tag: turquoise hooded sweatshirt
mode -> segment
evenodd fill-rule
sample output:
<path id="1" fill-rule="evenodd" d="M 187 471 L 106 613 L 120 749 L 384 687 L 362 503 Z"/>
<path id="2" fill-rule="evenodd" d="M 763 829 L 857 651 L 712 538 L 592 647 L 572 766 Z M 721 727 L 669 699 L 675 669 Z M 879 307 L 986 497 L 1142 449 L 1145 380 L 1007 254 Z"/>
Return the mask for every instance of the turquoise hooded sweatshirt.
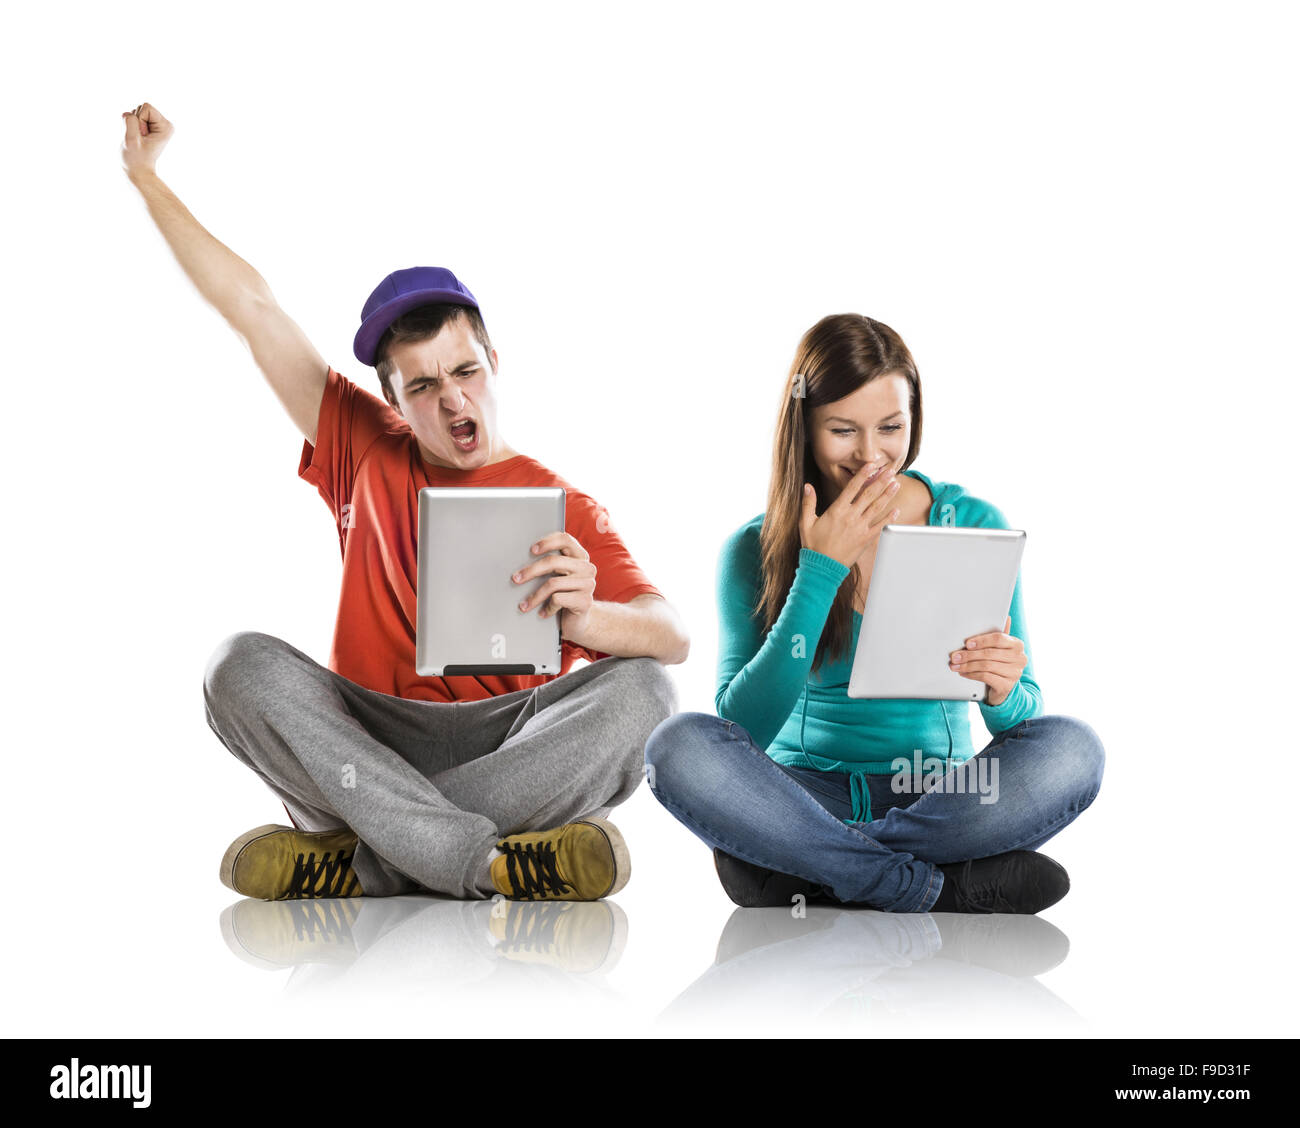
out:
<path id="1" fill-rule="evenodd" d="M 871 821 L 870 803 L 864 775 L 899 773 L 903 760 L 912 774 L 932 774 L 939 762 L 949 768 L 973 756 L 970 702 L 899 699 L 853 699 L 846 695 L 862 617 L 855 611 L 851 644 L 843 655 L 829 655 L 815 674 L 812 662 L 833 600 L 851 570 L 829 557 L 803 547 L 785 606 L 765 639 L 754 617 L 761 589 L 759 535 L 764 515 L 759 514 L 727 538 L 720 555 L 717 577 L 720 630 L 716 704 L 717 714 L 744 727 L 759 748 L 781 765 L 849 774 L 856 822 Z M 1042 696 L 1034 674 L 1018 575 L 1010 608 L 1011 635 L 1023 641 L 1028 664 L 1006 700 L 998 706 L 977 704 L 989 733 L 996 734 L 1042 713 Z M 912 469 L 902 472 L 926 485 L 933 497 L 927 524 L 1002 529 L 1010 527 L 999 509 L 954 484 L 934 482 Z"/>

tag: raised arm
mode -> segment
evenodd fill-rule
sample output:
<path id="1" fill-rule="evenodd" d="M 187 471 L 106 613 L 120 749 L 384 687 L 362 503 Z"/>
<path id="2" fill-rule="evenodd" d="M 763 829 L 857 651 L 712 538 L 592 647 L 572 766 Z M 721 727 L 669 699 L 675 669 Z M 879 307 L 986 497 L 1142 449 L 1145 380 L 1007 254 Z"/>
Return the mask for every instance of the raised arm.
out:
<path id="1" fill-rule="evenodd" d="M 123 115 L 125 130 L 121 159 L 128 178 L 144 198 L 150 214 L 187 276 L 244 342 L 283 406 L 308 442 L 315 444 L 317 422 L 329 367 L 301 329 L 279 306 L 265 280 L 256 270 L 203 228 L 157 174 L 156 163 L 175 127 L 147 102 Z"/>

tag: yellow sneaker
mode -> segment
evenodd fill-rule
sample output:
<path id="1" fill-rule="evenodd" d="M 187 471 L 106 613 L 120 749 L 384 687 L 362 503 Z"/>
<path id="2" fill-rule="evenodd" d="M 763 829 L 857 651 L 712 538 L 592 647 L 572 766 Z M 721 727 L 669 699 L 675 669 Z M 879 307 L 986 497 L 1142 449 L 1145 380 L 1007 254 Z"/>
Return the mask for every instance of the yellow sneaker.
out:
<path id="1" fill-rule="evenodd" d="M 630 856 L 622 835 L 612 823 L 600 818 L 588 818 L 555 829 L 508 835 L 495 844 L 502 854 L 491 862 L 490 872 L 495 889 L 510 900 L 546 900 L 595 901 L 618 892 L 625 886 L 630 876 Z"/>
<path id="2" fill-rule="evenodd" d="M 309 963 L 343 965 L 351 964 L 359 956 L 351 929 L 363 907 L 349 899 L 270 901 L 244 899 L 226 908 L 220 916 L 221 932 L 230 950 L 241 959 L 256 967 L 277 971 Z"/>
<path id="3" fill-rule="evenodd" d="M 220 875 L 223 884 L 244 896 L 273 901 L 312 898 L 350 897 L 362 895 L 360 881 L 350 868 L 357 841 L 356 836 L 348 829 L 312 832 L 271 824 L 247 832 L 232 843 L 222 859 Z"/>
<path id="4" fill-rule="evenodd" d="M 528 964 L 542 964 L 573 974 L 606 973 L 617 964 L 626 944 L 628 928 L 626 916 L 616 902 L 523 902 L 495 900 L 490 913 L 489 932 L 494 941 L 494 954 L 503 959 Z M 293 908 L 319 907 L 294 905 Z"/>

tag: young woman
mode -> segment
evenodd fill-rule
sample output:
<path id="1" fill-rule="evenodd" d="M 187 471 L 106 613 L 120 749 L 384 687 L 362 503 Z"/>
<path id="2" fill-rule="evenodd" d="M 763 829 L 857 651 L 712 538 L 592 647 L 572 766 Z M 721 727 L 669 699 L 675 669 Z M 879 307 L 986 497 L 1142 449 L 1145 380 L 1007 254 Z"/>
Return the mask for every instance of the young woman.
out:
<path id="1" fill-rule="evenodd" d="M 880 530 L 888 523 L 1007 528 L 1000 510 L 953 484 L 937 482 L 914 470 L 922 429 L 921 386 L 912 355 L 892 328 L 862 315 L 827 316 L 804 335 L 791 368 L 777 430 L 767 509 L 728 538 L 719 563 L 720 648 L 715 715 L 680 713 L 657 727 L 646 747 L 648 782 L 661 803 L 712 848 L 723 887 L 739 905 L 789 905 L 793 897 L 862 904 L 889 911 L 1037 912 L 1063 897 L 1070 883 L 1062 866 L 1034 851 L 1087 808 L 1099 790 L 1105 753 L 1094 731 L 1074 718 L 1044 715 L 1027 640 L 1019 579 L 1003 632 L 953 640 L 950 668 L 989 688 L 979 710 L 993 739 L 976 757 L 971 741 L 967 702 L 851 699 L 847 687 Z"/>

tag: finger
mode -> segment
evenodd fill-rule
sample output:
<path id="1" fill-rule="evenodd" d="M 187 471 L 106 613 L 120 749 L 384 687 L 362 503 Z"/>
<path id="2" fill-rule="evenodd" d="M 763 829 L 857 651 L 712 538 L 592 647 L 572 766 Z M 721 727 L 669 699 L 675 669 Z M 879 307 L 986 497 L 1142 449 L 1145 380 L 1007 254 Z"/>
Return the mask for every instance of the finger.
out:
<path id="1" fill-rule="evenodd" d="M 870 539 L 876 538 L 886 525 L 896 520 L 899 516 L 901 511 L 897 508 L 880 513 L 874 520 L 869 516 L 865 518 L 868 527 L 867 532 Z"/>
<path id="2" fill-rule="evenodd" d="M 544 603 L 550 596 L 554 590 L 550 580 L 539 586 L 533 593 L 521 600 L 518 606 L 521 613 L 526 613 Z"/>
<path id="3" fill-rule="evenodd" d="M 854 504 L 851 511 L 854 515 L 870 524 L 879 523 L 882 517 L 889 516 L 899 503 L 899 488 L 895 482 L 890 482 L 879 492 L 865 492 Z"/>
<path id="4" fill-rule="evenodd" d="M 855 489 L 855 484 L 867 468 L 865 464 L 846 486 L 841 496 L 845 497 L 848 505 L 865 508 L 887 491 L 897 481 L 892 467 L 865 476 L 861 485 Z"/>
<path id="5" fill-rule="evenodd" d="M 966 677 L 992 684 L 991 679 L 997 679 L 1012 683 L 1019 681 L 1023 669 L 1016 664 L 987 661 L 972 663 L 950 664 L 950 669 Z"/>
<path id="6" fill-rule="evenodd" d="M 596 571 L 595 566 L 588 560 L 565 556 L 557 553 L 552 553 L 523 567 L 514 573 L 511 578 L 515 583 L 525 583 L 540 576 L 555 574 L 595 576 Z"/>
<path id="7" fill-rule="evenodd" d="M 992 665 L 1016 670 L 1016 678 L 1028 665 L 1022 654 L 1006 651 L 984 650 L 986 651 L 962 651 L 950 656 L 950 668 L 977 669 Z"/>
<path id="8" fill-rule="evenodd" d="M 888 513 L 883 515 L 877 524 L 880 529 L 886 525 L 897 521 L 901 514 L 901 510 L 896 508 Z"/>
<path id="9" fill-rule="evenodd" d="M 852 520 L 863 522 L 867 527 L 868 534 L 873 537 L 877 535 L 884 525 L 897 518 L 900 514 L 896 489 L 887 489 L 873 501 L 867 502 L 865 498 L 849 507 L 848 514 Z"/>
<path id="10" fill-rule="evenodd" d="M 546 535 L 531 546 L 530 551 L 535 555 L 550 552 L 558 552 L 564 555 L 583 560 L 589 559 L 588 554 L 581 544 L 570 534 L 562 530 Z"/>
<path id="11" fill-rule="evenodd" d="M 539 613 L 542 618 L 550 617 L 557 614 L 562 610 L 568 610 L 576 613 L 580 613 L 590 608 L 591 599 L 581 590 L 561 591 L 553 593 L 547 604 Z"/>
<path id="12" fill-rule="evenodd" d="M 879 480 L 879 470 L 872 468 L 870 464 L 864 463 L 845 484 L 828 508 L 835 507 L 842 509 L 852 504 L 863 489 Z"/>
<path id="13" fill-rule="evenodd" d="M 871 500 L 867 500 L 865 491 L 860 505 L 855 505 L 855 510 L 859 510 L 870 524 L 883 523 L 893 514 L 897 513 L 896 505 L 898 492 L 901 486 L 896 478 L 887 484 L 884 489 Z"/>
<path id="14" fill-rule="evenodd" d="M 1004 634 L 997 634 L 983 646 L 964 646 L 952 652 L 961 655 L 963 661 L 975 658 L 991 658 L 996 655 L 999 661 L 1010 661 L 1009 655 L 1024 655 L 1024 648 L 1020 639 Z"/>
<path id="15" fill-rule="evenodd" d="M 594 592 L 594 586 L 589 577 L 561 576 L 553 576 L 544 583 L 533 593 L 520 603 L 520 609 L 525 612 L 543 603 L 558 591 L 581 591 L 586 590 Z"/>
<path id="16" fill-rule="evenodd" d="M 965 650 L 975 650 L 991 648 L 1008 649 L 1023 649 L 1023 643 L 1018 639 L 1001 632 L 992 632 L 974 636 L 965 640 L 964 646 Z"/>
<path id="17" fill-rule="evenodd" d="M 816 520 L 816 508 L 817 500 L 815 491 L 810 483 L 804 483 L 800 519 L 800 528 L 802 536 L 802 542 L 805 546 L 812 528 Z"/>

